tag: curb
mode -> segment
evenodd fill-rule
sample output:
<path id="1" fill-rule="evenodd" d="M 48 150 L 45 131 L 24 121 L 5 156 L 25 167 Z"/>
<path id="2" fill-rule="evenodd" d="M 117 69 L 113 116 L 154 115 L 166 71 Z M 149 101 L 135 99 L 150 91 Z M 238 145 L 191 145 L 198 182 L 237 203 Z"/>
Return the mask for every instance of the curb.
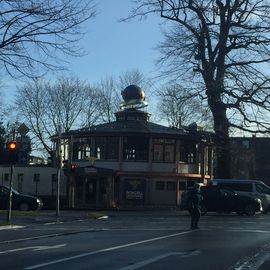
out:
<path id="1" fill-rule="evenodd" d="M 31 240 L 36 240 L 45 238 L 56 237 L 68 235 L 83 233 L 90 232 L 96 232 L 103 231 L 103 229 L 88 229 L 86 230 L 82 230 L 70 232 L 66 232 L 53 234 L 44 235 L 36 236 L 25 238 L 9 240 L 1 241 L 0 244 L 6 244 L 20 242 Z"/>
<path id="2" fill-rule="evenodd" d="M 13 229 L 17 229 L 24 228 L 27 226 L 19 225 L 7 225 L 3 226 L 0 226 L 0 230 Z"/>
<path id="3" fill-rule="evenodd" d="M 89 229 L 85 230 L 80 230 L 68 232 L 49 234 L 45 235 L 35 236 L 17 239 L 0 241 L 0 244 L 7 244 L 12 243 L 21 242 L 29 240 L 34 240 L 52 237 L 56 237 L 68 235 L 83 233 L 88 232 L 94 232 L 103 231 L 103 229 Z M 65 220 L 65 219 L 57 221 L 53 221 L 41 223 L 38 224 L 41 226 L 53 224 L 58 224 L 62 223 L 75 222 L 85 220 L 89 220 L 86 218 L 75 219 L 77 218 L 70 220 Z M 32 224 L 30 225 L 10 225 L 2 226 L 1 225 L 0 230 L 9 230 L 25 228 L 33 226 L 37 225 L 36 224 Z M 107 219 L 110 217 L 106 215 L 96 218 L 99 219 Z"/>

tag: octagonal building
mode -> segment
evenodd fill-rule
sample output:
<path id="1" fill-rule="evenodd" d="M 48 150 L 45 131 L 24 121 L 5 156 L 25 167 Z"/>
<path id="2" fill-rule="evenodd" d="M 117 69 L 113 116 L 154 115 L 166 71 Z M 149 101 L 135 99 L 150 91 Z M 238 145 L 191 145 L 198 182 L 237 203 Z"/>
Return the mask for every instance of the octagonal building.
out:
<path id="1" fill-rule="evenodd" d="M 188 128 L 174 128 L 154 123 L 150 121 L 151 114 L 143 110 L 147 105 L 144 93 L 137 85 L 130 85 L 121 92 L 123 99 L 119 111 L 115 113 L 116 120 L 113 122 L 101 124 L 85 128 L 74 130 L 61 134 L 61 148 L 62 158 L 66 163 L 67 169 L 64 169 L 65 179 L 67 186 L 66 194 L 68 201 L 69 208 L 85 209 L 118 208 L 135 208 L 175 207 L 179 206 L 181 193 L 188 186 L 198 182 L 205 182 L 211 178 L 213 168 L 212 164 L 213 146 L 210 133 L 198 130 L 195 125 Z M 51 138 L 55 146 L 58 139 L 57 134 Z M 71 171 L 70 164 L 76 165 Z"/>

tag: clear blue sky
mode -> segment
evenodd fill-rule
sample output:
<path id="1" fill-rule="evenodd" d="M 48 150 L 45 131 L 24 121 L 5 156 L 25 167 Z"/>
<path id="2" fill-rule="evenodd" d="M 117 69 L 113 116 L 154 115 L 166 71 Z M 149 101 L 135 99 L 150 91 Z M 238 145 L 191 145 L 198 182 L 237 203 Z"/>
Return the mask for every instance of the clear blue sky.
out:
<path id="1" fill-rule="evenodd" d="M 73 73 L 81 78 L 91 82 L 98 81 L 107 76 L 114 75 L 119 75 L 130 69 L 139 69 L 147 76 L 151 77 L 155 75 L 155 61 L 158 56 L 158 51 L 153 49 L 162 38 L 162 36 L 159 24 L 161 22 L 160 18 L 152 16 L 145 20 L 139 22 L 137 18 L 128 23 L 118 22 L 121 17 L 127 16 L 131 8 L 131 0 L 100 0 L 98 6 L 98 14 L 96 18 L 88 22 L 87 33 L 82 43 L 82 46 L 88 54 L 84 57 L 79 59 L 73 59 L 70 68 Z"/>
<path id="2" fill-rule="evenodd" d="M 83 30 L 86 34 L 81 42 L 81 47 L 86 51 L 87 55 L 80 58 L 69 59 L 70 63 L 69 68 L 71 73 L 76 76 L 91 83 L 95 83 L 108 76 L 117 76 L 122 74 L 127 71 L 135 68 L 140 70 L 146 76 L 153 77 L 157 74 L 154 61 L 158 58 L 159 52 L 153 48 L 162 40 L 162 35 L 160 27 L 161 19 L 157 16 L 149 16 L 146 20 L 140 21 L 136 18 L 130 22 L 122 23 L 118 22 L 119 19 L 128 15 L 132 5 L 131 0 L 99 0 L 97 8 L 98 15 L 86 23 Z M 15 91 L 16 87 L 19 82 L 6 77 L 5 82 L 4 95 L 6 102 Z"/>

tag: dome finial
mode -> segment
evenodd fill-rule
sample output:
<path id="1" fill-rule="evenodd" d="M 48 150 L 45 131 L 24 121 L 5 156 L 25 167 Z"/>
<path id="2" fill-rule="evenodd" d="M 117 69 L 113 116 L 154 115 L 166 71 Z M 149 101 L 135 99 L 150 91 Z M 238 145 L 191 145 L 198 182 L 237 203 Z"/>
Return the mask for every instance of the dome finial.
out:
<path id="1" fill-rule="evenodd" d="M 128 85 L 121 93 L 121 94 L 124 100 L 125 101 L 120 104 L 120 109 L 135 108 L 142 108 L 147 106 L 148 104 L 145 100 L 145 96 L 144 92 L 139 86 L 135 85 Z"/>

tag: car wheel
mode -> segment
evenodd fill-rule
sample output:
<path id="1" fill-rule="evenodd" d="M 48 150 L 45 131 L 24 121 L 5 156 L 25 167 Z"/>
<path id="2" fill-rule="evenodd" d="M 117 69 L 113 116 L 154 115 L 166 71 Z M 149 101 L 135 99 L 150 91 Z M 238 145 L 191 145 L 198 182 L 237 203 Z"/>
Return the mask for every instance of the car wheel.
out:
<path id="1" fill-rule="evenodd" d="M 256 214 L 256 210 L 254 205 L 250 204 L 246 206 L 245 209 L 245 214 L 249 216 L 254 216 Z"/>
<path id="2" fill-rule="evenodd" d="M 21 204 L 20 202 L 19 209 L 21 211 L 29 211 L 30 207 L 28 203 L 24 202 L 22 202 Z"/>
<path id="3" fill-rule="evenodd" d="M 206 214 L 207 213 L 207 209 L 205 205 L 201 205 L 201 209 L 200 207 L 201 211 L 201 214 L 202 216 Z"/>

